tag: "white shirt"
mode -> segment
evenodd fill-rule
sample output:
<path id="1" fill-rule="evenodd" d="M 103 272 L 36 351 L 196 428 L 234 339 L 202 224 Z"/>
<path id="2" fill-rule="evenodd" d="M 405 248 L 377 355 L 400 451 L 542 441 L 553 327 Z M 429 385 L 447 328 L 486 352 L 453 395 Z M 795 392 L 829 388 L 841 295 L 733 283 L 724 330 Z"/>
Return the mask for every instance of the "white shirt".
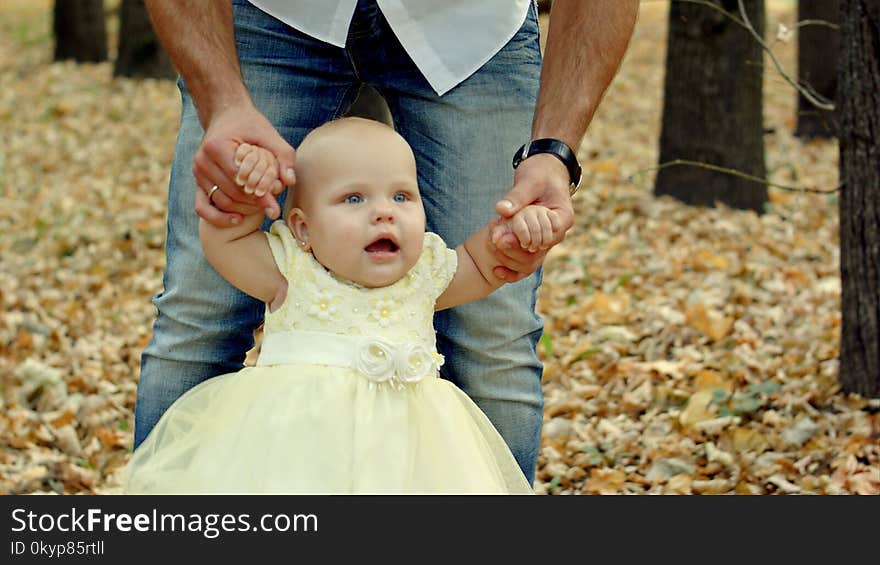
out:
<path id="1" fill-rule="evenodd" d="M 531 0 L 376 0 L 377 4 L 400 42 L 428 82 L 440 96 L 471 75 L 496 54 L 522 26 Z M 330 44 L 344 48 L 357 0 L 251 0 L 252 4 L 297 30 Z"/>

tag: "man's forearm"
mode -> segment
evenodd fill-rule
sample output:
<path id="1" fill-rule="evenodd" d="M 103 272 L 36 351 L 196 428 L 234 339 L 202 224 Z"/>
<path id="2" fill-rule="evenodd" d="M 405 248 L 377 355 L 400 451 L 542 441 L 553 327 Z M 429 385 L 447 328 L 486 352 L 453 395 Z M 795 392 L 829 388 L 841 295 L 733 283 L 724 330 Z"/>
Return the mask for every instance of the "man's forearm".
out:
<path id="1" fill-rule="evenodd" d="M 544 57 L 539 95 L 532 132 L 532 138 L 552 137 L 560 139 L 576 150 L 608 86 L 619 68 L 631 36 L 638 10 L 638 0 L 554 0 L 551 12 L 549 31 Z"/>
<path id="2" fill-rule="evenodd" d="M 210 121 L 211 116 L 224 108 L 251 101 L 242 79 L 234 38 L 232 10 L 231 2 L 214 0 L 146 0 L 145 3 L 159 39 L 175 65 L 183 77 L 191 94 L 203 125 Z"/>

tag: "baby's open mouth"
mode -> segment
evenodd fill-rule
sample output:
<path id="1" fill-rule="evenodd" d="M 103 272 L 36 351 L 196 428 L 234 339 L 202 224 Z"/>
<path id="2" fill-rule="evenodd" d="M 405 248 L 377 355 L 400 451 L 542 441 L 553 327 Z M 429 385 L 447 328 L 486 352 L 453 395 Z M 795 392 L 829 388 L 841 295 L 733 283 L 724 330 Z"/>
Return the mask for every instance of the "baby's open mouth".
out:
<path id="1" fill-rule="evenodd" d="M 380 238 L 367 246 L 365 249 L 368 253 L 392 253 L 398 251 L 399 247 L 394 241 L 388 238 Z"/>

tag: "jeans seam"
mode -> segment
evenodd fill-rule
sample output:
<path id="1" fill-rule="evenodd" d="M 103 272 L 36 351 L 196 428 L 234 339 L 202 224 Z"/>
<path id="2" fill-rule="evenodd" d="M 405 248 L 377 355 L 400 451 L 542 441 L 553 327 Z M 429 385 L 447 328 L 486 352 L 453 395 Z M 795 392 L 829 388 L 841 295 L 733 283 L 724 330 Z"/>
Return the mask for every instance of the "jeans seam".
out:
<path id="1" fill-rule="evenodd" d="M 349 62 L 351 66 L 352 71 L 359 82 L 363 82 L 353 57 L 348 47 L 345 47 L 344 51 Z"/>

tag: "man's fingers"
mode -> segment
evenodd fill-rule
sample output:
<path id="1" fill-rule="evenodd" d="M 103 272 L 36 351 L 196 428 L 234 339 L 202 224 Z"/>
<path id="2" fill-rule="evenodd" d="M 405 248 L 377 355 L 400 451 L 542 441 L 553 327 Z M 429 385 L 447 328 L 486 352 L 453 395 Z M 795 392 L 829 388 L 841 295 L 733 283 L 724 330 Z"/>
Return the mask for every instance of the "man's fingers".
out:
<path id="1" fill-rule="evenodd" d="M 211 218 L 218 218 L 217 214 L 205 207 L 209 204 L 221 212 L 245 215 L 264 212 L 272 218 L 280 216 L 280 209 L 274 196 L 284 190 L 286 184 L 291 186 L 295 181 L 295 176 L 292 172 L 295 160 L 295 150 L 286 142 L 272 125 L 255 108 L 245 108 L 244 111 L 233 111 L 220 113 L 207 128 L 193 161 L 193 173 L 197 184 L 202 190 L 215 184 L 219 187 L 210 203 L 199 201 L 202 213 Z M 281 175 L 281 182 L 264 180 L 264 172 L 251 179 L 255 167 L 262 170 L 260 161 Z M 256 196 L 257 191 L 272 191 L 273 195 Z M 276 158 L 282 166 L 276 169 Z M 239 170 L 240 166 L 247 165 L 245 169 Z"/>
<path id="2" fill-rule="evenodd" d="M 565 239 L 567 232 L 573 225 L 573 214 L 570 209 L 561 209 L 557 211 L 551 210 L 548 215 L 552 225 L 552 237 L 549 243 L 549 247 L 553 247 Z"/>
<path id="3" fill-rule="evenodd" d="M 273 220 L 279 218 L 281 214 L 281 210 L 278 202 L 274 195 L 270 191 L 260 198 L 258 202 L 267 218 Z"/>
<path id="4" fill-rule="evenodd" d="M 240 223 L 242 219 L 241 214 L 224 212 L 213 206 L 206 193 L 201 189 L 197 187 L 195 193 L 195 210 L 198 216 L 216 227 L 228 227 Z M 215 197 L 220 191 L 215 191 Z"/>
<path id="5" fill-rule="evenodd" d="M 564 233 L 568 231 L 574 224 L 574 217 L 573 208 L 570 203 L 566 206 L 553 209 L 557 216 L 558 221 L 564 236 Z"/>
<path id="6" fill-rule="evenodd" d="M 501 243 L 495 251 L 495 257 L 503 266 L 517 272 L 528 274 L 532 273 L 542 264 L 543 260 L 546 255 L 546 251 L 539 251 L 532 253 L 521 248 L 515 236 L 511 235 L 506 235 L 501 239 Z"/>
<path id="7" fill-rule="evenodd" d="M 279 134 L 263 146 L 272 153 L 273 153 L 278 161 L 281 180 L 286 187 L 295 184 L 296 180 L 295 168 L 296 152 Z"/>
<path id="8" fill-rule="evenodd" d="M 534 169 L 534 163 L 528 161 L 536 160 L 540 162 L 542 155 L 537 155 L 523 162 L 514 177 L 514 185 L 508 192 L 496 205 L 496 212 L 504 218 L 509 218 L 527 206 L 538 202 L 546 197 L 547 184 L 544 176 L 529 171 Z"/>
<path id="9" fill-rule="evenodd" d="M 503 218 L 510 218 L 515 215 L 518 211 L 522 209 L 524 205 L 528 203 L 528 201 L 524 201 L 519 195 L 514 192 L 516 190 L 514 187 L 514 190 L 510 191 L 505 197 L 496 204 L 495 208 L 496 212 Z"/>
<path id="10" fill-rule="evenodd" d="M 534 183 L 528 183 L 521 181 L 515 183 L 509 192 L 497 203 L 495 208 L 497 213 L 503 218 L 511 218 L 523 208 L 537 199 L 539 195 L 535 189 Z"/>
<path id="11" fill-rule="evenodd" d="M 214 169 L 219 172 L 218 177 L 228 179 L 231 183 L 237 172 L 237 167 L 235 164 L 235 157 L 240 144 L 232 139 L 219 138 L 212 136 L 208 137 L 207 133 L 198 150 L 194 159 L 194 170 L 202 170 Z M 197 174 L 197 180 L 200 180 Z"/>
<path id="12" fill-rule="evenodd" d="M 244 203 L 234 201 L 226 194 L 220 190 L 214 191 L 210 198 L 210 204 L 222 212 L 243 215 L 247 215 L 261 212 L 263 209 L 258 202 Z"/>
<path id="13" fill-rule="evenodd" d="M 255 202 L 243 203 L 232 200 L 228 195 L 220 190 L 214 191 L 209 201 L 207 197 L 207 193 L 197 188 L 196 201 L 197 213 L 211 223 L 220 227 L 237 224 L 243 216 L 258 213 L 263 213 L 270 219 L 274 220 L 280 217 L 281 212 L 279 204 L 272 194 L 268 193 Z M 202 206 L 210 206 L 222 214 L 221 216 L 204 209 L 199 212 L 199 204 L 202 200 Z"/>
<path id="14" fill-rule="evenodd" d="M 523 179 L 520 177 L 514 184 L 510 191 L 496 204 L 496 212 L 504 218 L 510 218 L 527 206 L 539 200 L 543 193 L 543 186 L 529 178 Z"/>
<path id="15" fill-rule="evenodd" d="M 199 174 L 196 175 L 197 184 L 200 186 L 208 186 L 219 185 L 219 190 L 214 192 L 213 204 L 223 211 L 231 212 L 236 211 L 227 206 L 227 202 L 247 206 L 253 206 L 256 202 L 252 195 L 245 194 L 242 187 L 229 181 L 229 177 L 224 174 L 220 167 L 211 162 L 206 162 L 199 169 Z M 222 192 L 229 200 L 217 200 L 217 195 Z"/>

